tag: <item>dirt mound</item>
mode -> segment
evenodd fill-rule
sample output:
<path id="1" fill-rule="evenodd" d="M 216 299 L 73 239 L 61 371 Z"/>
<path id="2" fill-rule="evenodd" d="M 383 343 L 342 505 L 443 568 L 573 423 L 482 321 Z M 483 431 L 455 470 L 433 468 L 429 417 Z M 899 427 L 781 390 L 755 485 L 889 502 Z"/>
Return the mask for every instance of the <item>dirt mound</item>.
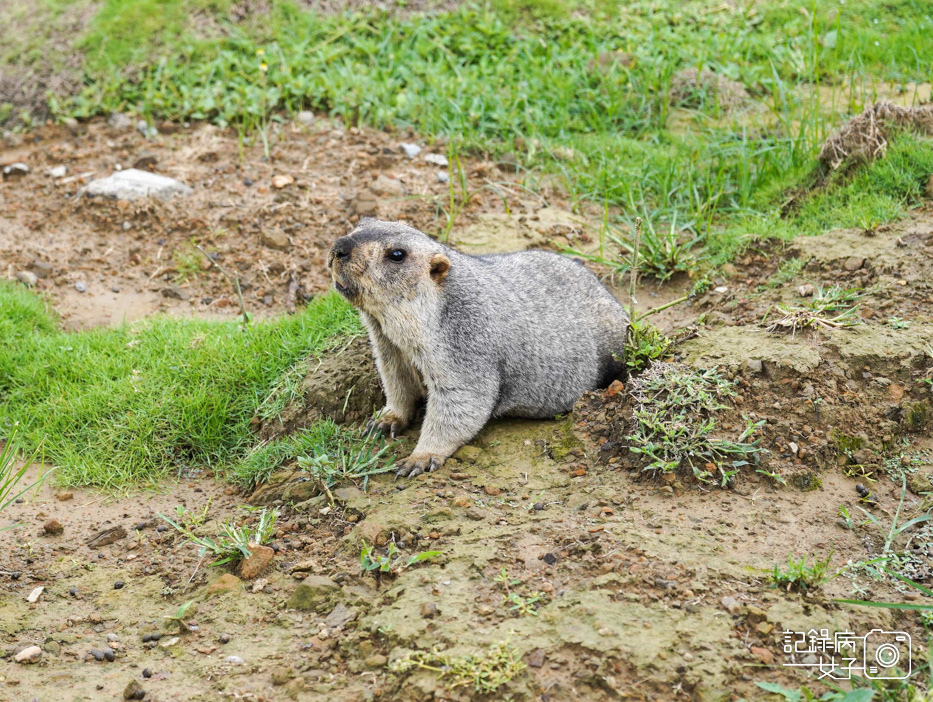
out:
<path id="1" fill-rule="evenodd" d="M 844 165 L 848 166 L 871 161 L 884 155 L 887 147 L 892 129 L 907 129 L 925 135 L 933 135 L 933 104 L 910 107 L 901 106 L 888 101 L 882 100 L 870 106 L 861 114 L 847 122 L 841 129 L 826 140 L 820 149 L 819 160 L 824 168 L 835 170 Z"/>
<path id="2" fill-rule="evenodd" d="M 384 397 L 367 338 L 355 338 L 342 347 L 318 359 L 308 359 L 306 372 L 291 401 L 277 414 L 262 424 L 259 434 L 261 441 L 269 441 L 280 435 L 291 433 L 323 418 L 330 418 L 342 424 L 362 421 L 372 416 L 373 412 L 384 405 Z"/>
<path id="3" fill-rule="evenodd" d="M 739 108 L 747 104 L 750 99 L 748 92 L 742 84 L 707 69 L 687 68 L 675 74 L 671 80 L 669 98 L 671 104 L 688 107 L 698 107 L 702 105 L 704 96 L 713 97 L 722 109 L 727 111 Z"/>

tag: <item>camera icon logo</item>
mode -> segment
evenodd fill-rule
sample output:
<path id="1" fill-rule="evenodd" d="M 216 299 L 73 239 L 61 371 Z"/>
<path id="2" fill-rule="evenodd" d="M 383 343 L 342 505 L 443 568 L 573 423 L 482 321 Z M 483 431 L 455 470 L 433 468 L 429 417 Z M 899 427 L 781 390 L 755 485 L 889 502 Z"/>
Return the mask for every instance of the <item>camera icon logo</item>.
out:
<path id="1" fill-rule="evenodd" d="M 863 669 L 865 677 L 878 680 L 891 679 L 905 679 L 910 676 L 912 665 L 911 636 L 905 632 L 873 629 L 864 636 L 863 655 Z"/>

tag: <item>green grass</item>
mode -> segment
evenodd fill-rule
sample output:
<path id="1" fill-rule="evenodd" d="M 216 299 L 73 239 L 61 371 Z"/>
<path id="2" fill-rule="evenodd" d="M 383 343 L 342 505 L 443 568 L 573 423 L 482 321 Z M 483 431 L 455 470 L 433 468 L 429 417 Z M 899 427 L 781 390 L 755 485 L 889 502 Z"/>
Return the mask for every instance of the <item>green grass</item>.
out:
<path id="1" fill-rule="evenodd" d="M 71 334 L 57 331 L 54 318 L 38 297 L 17 286 L 0 282 L 0 433 L 7 434 L 13 422 L 20 422 L 20 438 L 28 448 L 42 444 L 47 459 L 58 467 L 57 478 L 64 483 L 112 488 L 135 483 L 154 483 L 166 475 L 197 469 L 219 467 L 245 455 L 253 440 L 249 422 L 283 373 L 303 357 L 324 350 L 333 338 L 361 332 L 356 314 L 334 294 L 319 298 L 297 315 L 248 326 L 230 323 L 157 319 L 133 325 Z"/>
<path id="2" fill-rule="evenodd" d="M 788 591 L 793 590 L 802 592 L 818 588 L 825 582 L 835 576 L 830 576 L 828 570 L 831 555 L 821 560 L 814 557 L 813 564 L 807 564 L 807 556 L 802 556 L 799 560 L 789 555 L 786 569 L 776 564 L 769 578 L 773 587 Z"/>

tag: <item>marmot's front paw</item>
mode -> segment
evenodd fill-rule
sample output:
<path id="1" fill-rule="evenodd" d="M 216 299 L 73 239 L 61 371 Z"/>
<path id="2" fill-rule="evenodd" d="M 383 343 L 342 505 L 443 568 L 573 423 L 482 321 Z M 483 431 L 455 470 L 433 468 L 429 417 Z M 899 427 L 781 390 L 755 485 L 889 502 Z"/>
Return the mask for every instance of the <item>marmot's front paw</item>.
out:
<path id="1" fill-rule="evenodd" d="M 396 472 L 396 478 L 401 477 L 408 477 L 412 478 L 427 472 L 431 472 L 443 465 L 445 459 L 440 456 L 432 454 L 417 455 L 413 454 L 401 462 L 400 466 Z"/>
<path id="2" fill-rule="evenodd" d="M 396 438 L 398 434 L 405 430 L 409 423 L 391 412 L 386 411 L 381 413 L 367 423 L 366 430 L 366 434 L 379 433 L 392 439 Z"/>

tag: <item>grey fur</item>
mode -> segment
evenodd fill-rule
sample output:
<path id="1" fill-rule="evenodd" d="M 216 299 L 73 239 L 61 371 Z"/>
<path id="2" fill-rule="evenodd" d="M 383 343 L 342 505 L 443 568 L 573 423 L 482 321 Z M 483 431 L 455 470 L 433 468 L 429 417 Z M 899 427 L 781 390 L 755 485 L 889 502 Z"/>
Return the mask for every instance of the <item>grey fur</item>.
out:
<path id="1" fill-rule="evenodd" d="M 426 414 L 418 444 L 397 474 L 413 476 L 439 467 L 455 450 L 473 438 L 491 417 L 506 416 L 544 418 L 568 411 L 583 392 L 604 386 L 623 372 L 621 360 L 629 322 L 625 309 L 586 267 L 557 254 L 539 251 L 483 256 L 464 255 L 403 224 L 364 219 L 351 234 L 336 241 L 328 261 L 337 289 L 359 308 L 370 337 L 388 403 L 374 421 L 374 428 L 394 436 L 411 422 L 419 401 L 427 396 Z M 395 249 L 407 252 L 401 264 L 387 257 Z"/>

